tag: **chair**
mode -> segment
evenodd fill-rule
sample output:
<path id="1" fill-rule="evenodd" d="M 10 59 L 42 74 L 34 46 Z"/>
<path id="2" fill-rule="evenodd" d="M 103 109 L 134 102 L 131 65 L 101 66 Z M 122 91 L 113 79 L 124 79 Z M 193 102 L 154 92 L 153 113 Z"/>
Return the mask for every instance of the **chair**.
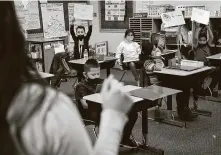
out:
<path id="1" fill-rule="evenodd" d="M 67 82 L 68 79 L 76 78 L 77 76 L 77 72 L 75 70 L 71 70 L 67 63 L 68 59 L 68 54 L 65 52 L 61 52 L 63 53 L 58 53 L 54 55 L 50 69 L 50 73 L 55 75 L 54 79 L 53 77 L 52 80 L 52 87 L 57 88 L 60 86 L 61 82 Z M 77 78 L 74 83 L 75 84 L 77 80 Z"/>

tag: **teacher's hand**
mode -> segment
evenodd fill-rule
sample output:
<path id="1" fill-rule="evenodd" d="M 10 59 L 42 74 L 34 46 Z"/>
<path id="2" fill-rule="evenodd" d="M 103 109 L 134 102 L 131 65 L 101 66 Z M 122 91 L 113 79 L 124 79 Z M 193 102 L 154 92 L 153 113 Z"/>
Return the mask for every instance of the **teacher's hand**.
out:
<path id="1" fill-rule="evenodd" d="M 104 81 L 103 86 L 101 92 L 103 103 L 103 109 L 112 109 L 120 112 L 126 115 L 131 108 L 133 104 L 131 97 L 122 91 L 123 84 L 119 82 L 115 79 L 114 79 L 113 75 L 111 75 Z"/>

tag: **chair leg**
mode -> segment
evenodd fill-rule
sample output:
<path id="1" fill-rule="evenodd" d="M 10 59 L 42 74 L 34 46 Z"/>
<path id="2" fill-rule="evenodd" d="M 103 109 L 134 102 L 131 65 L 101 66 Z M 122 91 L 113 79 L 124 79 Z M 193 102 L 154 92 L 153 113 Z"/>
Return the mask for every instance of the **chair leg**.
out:
<path id="1" fill-rule="evenodd" d="M 122 81 L 123 78 L 127 72 L 128 71 L 124 71 L 124 72 L 120 80 L 118 81 Z"/>
<path id="2" fill-rule="evenodd" d="M 55 87 L 57 89 L 60 85 L 62 81 L 62 79 L 60 79 L 58 83 Z"/>

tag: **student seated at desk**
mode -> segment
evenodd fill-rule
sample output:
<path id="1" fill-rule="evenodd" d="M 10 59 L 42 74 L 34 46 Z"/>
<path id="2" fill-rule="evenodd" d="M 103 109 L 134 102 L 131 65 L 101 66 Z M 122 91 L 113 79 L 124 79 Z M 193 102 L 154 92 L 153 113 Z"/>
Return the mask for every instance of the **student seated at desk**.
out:
<path id="1" fill-rule="evenodd" d="M 139 61 L 139 55 L 141 54 L 141 50 L 139 44 L 135 42 L 134 41 L 135 34 L 134 34 L 133 30 L 129 29 L 127 30 L 126 31 L 124 37 L 125 38 L 124 41 L 121 42 L 117 48 L 116 55 L 118 65 L 119 63 L 124 69 L 124 67 L 128 67 L 130 68 L 135 79 L 139 87 L 140 82 L 140 78 L 138 73 L 137 72 L 138 65 L 137 61 Z"/>
<path id="2" fill-rule="evenodd" d="M 164 63 L 163 63 L 161 55 L 161 51 L 157 43 L 153 44 L 149 43 L 146 43 L 142 45 L 142 55 L 145 55 L 145 61 L 143 66 L 145 67 L 143 68 L 146 74 L 150 76 L 148 77 L 153 80 L 150 80 L 155 82 L 152 82 L 148 81 L 151 83 L 144 82 L 146 87 L 146 85 L 148 85 L 156 83 L 158 83 L 158 81 L 157 76 L 153 75 L 150 75 L 152 72 L 157 70 L 159 71 L 164 67 Z M 144 79 L 145 81 L 148 79 Z"/>
<path id="3" fill-rule="evenodd" d="M 208 26 L 204 26 L 204 27 L 200 29 L 200 28 L 197 29 L 195 35 L 195 39 L 197 44 L 195 45 L 194 50 L 193 52 L 194 60 L 204 62 L 205 65 L 210 65 L 208 60 L 207 57 L 211 55 L 211 52 L 210 47 L 212 43 L 214 37 L 209 25 Z M 210 73 L 209 74 L 209 75 L 212 79 L 212 81 L 210 85 L 209 86 L 212 91 L 212 96 L 218 96 L 218 91 L 214 91 L 214 89 L 216 86 L 218 82 L 220 77 L 219 72 L 220 74 L 220 69 L 214 67 Z M 204 96 L 209 96 L 211 95 L 209 89 L 203 89 L 200 87 L 206 77 L 202 77 L 202 79 L 200 79 L 198 84 L 194 89 L 195 94 L 196 94 Z M 207 31 L 209 35 L 209 40 L 207 37 Z M 196 102 L 197 98 L 195 95 L 195 100 Z"/>
<path id="4" fill-rule="evenodd" d="M 79 110 L 83 117 L 85 117 L 91 120 L 91 119 L 95 121 L 99 124 L 100 120 L 101 105 L 97 104 L 87 104 L 83 97 L 87 95 L 90 95 L 95 93 L 97 84 L 101 84 L 103 82 L 100 78 L 100 67 L 98 62 L 94 59 L 90 59 L 88 60 L 87 60 L 84 66 L 84 75 L 85 79 L 76 86 L 75 93 L 76 100 L 79 108 Z M 134 126 L 138 117 L 138 116 L 137 112 L 133 112 L 132 109 L 130 113 L 129 111 L 128 118 L 129 120 L 125 127 L 123 132 L 123 136 L 121 144 L 122 145 L 129 148 L 135 148 L 136 144 L 130 138 L 131 133 Z"/>

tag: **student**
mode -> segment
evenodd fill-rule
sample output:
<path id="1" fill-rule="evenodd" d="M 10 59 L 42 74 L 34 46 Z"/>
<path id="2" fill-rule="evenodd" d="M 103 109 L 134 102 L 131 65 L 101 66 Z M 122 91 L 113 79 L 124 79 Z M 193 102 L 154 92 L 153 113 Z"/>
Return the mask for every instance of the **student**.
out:
<path id="1" fill-rule="evenodd" d="M 194 52 L 194 60 L 199 61 L 205 62 L 204 63 L 204 65 L 210 65 L 208 60 L 207 57 L 211 55 L 211 51 L 210 48 L 214 37 L 209 25 L 207 25 L 200 29 L 201 28 L 197 29 L 197 30 L 195 34 L 195 38 L 199 38 L 196 40 L 197 44 L 195 45 Z M 212 82 L 211 82 L 210 86 L 209 86 L 212 91 L 212 95 L 217 97 L 218 93 L 217 91 L 214 91 L 214 89 L 218 82 L 220 77 L 219 72 L 219 68 L 213 68 L 211 72 L 209 73 L 211 78 L 212 78 Z M 210 93 L 209 89 L 203 90 L 201 90 L 199 88 L 197 93 L 204 95 L 210 95 Z M 201 84 L 203 82 L 204 78 L 203 78 L 198 82 Z M 209 38 L 206 37 L 209 36 Z M 208 36 L 207 34 L 208 31 Z"/>
<path id="2" fill-rule="evenodd" d="M 31 155 L 79 155 L 102 155 L 106 154 L 113 155 L 117 155 L 122 131 L 127 119 L 126 114 L 134 104 L 129 96 L 122 91 L 122 84 L 111 76 L 105 81 L 101 93 L 102 100 L 105 102 L 101 116 L 100 131 L 99 136 L 94 147 L 92 146 L 91 141 L 84 127 L 76 107 L 68 97 L 62 93 L 56 91 L 51 88 L 46 86 L 44 81 L 40 79 L 40 75 L 32 65 L 30 60 L 24 51 L 25 40 L 20 28 L 16 15 L 13 1 L 0 1 L 0 17 L 2 21 L 0 25 L 0 32 L 1 36 L 0 41 L 1 46 L 0 51 L 1 55 L 0 60 L 0 71 L 1 73 L 0 80 L 0 136 L 1 154 L 8 155 L 16 155 L 20 154 Z M 39 77 L 35 79 L 32 75 L 32 72 Z"/>
<path id="3" fill-rule="evenodd" d="M 74 26 L 75 18 L 72 22 L 71 26 L 70 27 L 70 32 L 72 37 L 74 41 L 74 59 L 79 59 L 84 58 L 84 53 L 86 49 L 88 53 L 89 56 L 89 42 L 92 32 L 92 21 L 87 22 L 89 23 L 89 28 L 87 33 L 86 35 L 85 28 L 84 26 L 80 26 L 76 27 L 76 35 L 74 29 L 75 28 Z M 82 73 L 78 72 L 78 81 L 81 81 L 83 76 Z"/>
<path id="4" fill-rule="evenodd" d="M 88 59 L 85 64 L 84 67 L 84 75 L 85 79 L 76 86 L 75 93 L 75 97 L 81 113 L 84 117 L 89 118 L 95 121 L 99 124 L 99 120 L 101 108 L 99 104 L 87 103 L 83 98 L 84 96 L 93 94 L 95 93 L 97 84 L 103 83 L 102 82 L 102 80 L 98 78 L 100 78 L 100 67 L 98 62 L 94 59 Z M 126 125 L 123 132 L 123 136 L 121 144 L 122 145 L 129 148 L 135 148 L 136 144 L 130 138 L 131 133 L 134 126 L 136 122 L 138 115 L 136 111 L 130 111 L 128 115 L 129 121 Z"/>
<path id="5" fill-rule="evenodd" d="M 136 62 L 139 61 L 139 55 L 141 54 L 141 50 L 139 44 L 135 42 L 134 41 L 135 34 L 134 33 L 132 29 L 127 29 L 124 36 L 124 41 L 121 42 L 117 48 L 116 54 L 117 62 L 118 64 L 123 65 L 130 68 L 135 79 L 139 87 L 140 82 L 140 78 L 138 73 L 137 72 Z"/>

